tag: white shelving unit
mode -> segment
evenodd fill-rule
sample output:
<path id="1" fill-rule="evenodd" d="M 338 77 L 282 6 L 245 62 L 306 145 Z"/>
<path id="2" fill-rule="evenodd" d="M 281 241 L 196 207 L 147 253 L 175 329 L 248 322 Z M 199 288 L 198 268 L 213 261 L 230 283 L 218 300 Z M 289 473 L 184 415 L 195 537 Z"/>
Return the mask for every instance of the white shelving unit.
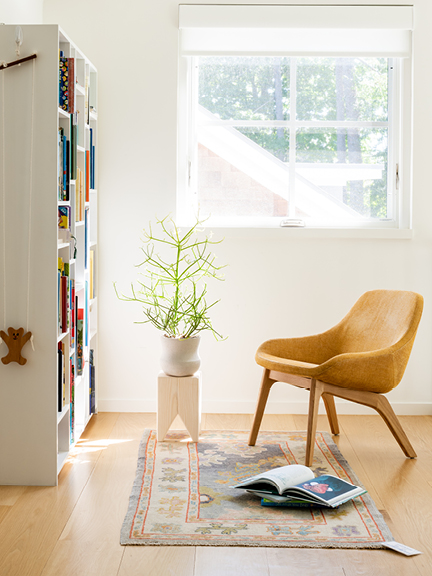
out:
<path id="1" fill-rule="evenodd" d="M 0 114 L 0 129 L 4 134 L 4 188 L 6 228 L 0 216 L 0 276 L 6 276 L 0 283 L 0 328 L 6 331 L 9 326 L 26 329 L 28 300 L 28 329 L 33 333 L 35 352 L 28 343 L 21 352 L 28 362 L 22 366 L 15 362 L 5 365 L 0 362 L 0 485 L 54 485 L 74 443 L 78 440 L 91 417 L 90 380 L 90 355 L 94 364 L 96 399 L 93 412 L 97 412 L 97 275 L 98 251 L 97 214 L 98 206 L 97 173 L 95 169 L 92 189 L 86 188 L 91 133 L 93 146 L 97 140 L 97 70 L 75 44 L 55 25 L 22 25 L 23 42 L 20 48 L 20 58 L 36 53 L 34 83 L 32 77 L 32 61 L 0 71 L 0 85 L 4 81 L 5 104 L 4 125 Z M 59 127 L 71 141 L 71 114 L 59 108 L 59 50 L 74 61 L 74 93 L 75 122 L 77 126 L 76 164 L 84 176 L 83 218 L 77 218 L 76 203 L 78 182 L 71 177 L 68 188 L 68 198 L 59 200 L 58 185 Z M 59 258 L 69 266 L 69 292 L 68 325 L 59 328 L 58 269 Z M 15 25 L 2 25 L 0 29 L 0 59 L 9 62 L 16 60 Z M 73 319 L 75 303 L 71 300 L 72 286 L 83 316 L 83 372 L 78 376 L 78 331 Z M 65 363 L 64 394 L 58 385 L 58 344 L 63 346 Z M 68 208 L 70 215 L 70 231 L 58 230 L 58 210 L 59 206 Z M 34 94 L 33 139 L 33 163 L 30 158 L 32 90 Z M 29 181 L 32 173 L 32 201 L 29 209 Z M 7 345 L 0 345 L 0 359 L 7 355 Z M 75 375 L 71 376 L 71 364 L 75 366 Z M 28 249 L 30 239 L 30 261 L 28 266 Z M 65 398 L 59 404 L 59 393 Z M 75 387 L 72 398 L 71 383 Z"/>

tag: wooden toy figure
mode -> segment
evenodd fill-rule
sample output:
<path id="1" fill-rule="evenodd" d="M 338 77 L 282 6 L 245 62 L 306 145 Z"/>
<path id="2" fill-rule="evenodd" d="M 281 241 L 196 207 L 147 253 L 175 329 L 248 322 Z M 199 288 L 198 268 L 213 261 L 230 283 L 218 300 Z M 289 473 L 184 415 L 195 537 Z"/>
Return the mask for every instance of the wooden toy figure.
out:
<path id="1" fill-rule="evenodd" d="M 31 337 L 33 333 L 28 332 L 24 334 L 24 328 L 15 329 L 11 327 L 8 330 L 8 336 L 4 331 L 0 331 L 0 336 L 9 348 L 9 353 L 1 359 L 4 364 L 8 364 L 11 362 L 16 362 L 23 366 L 27 361 L 21 354 L 21 350 Z"/>

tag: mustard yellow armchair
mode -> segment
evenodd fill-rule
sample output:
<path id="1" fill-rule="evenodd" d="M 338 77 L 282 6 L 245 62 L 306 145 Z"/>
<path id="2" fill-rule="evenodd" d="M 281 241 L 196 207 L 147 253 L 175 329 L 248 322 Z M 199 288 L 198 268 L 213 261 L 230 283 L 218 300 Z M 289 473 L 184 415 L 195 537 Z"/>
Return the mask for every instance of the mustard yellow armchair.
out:
<path id="1" fill-rule="evenodd" d="M 388 400 L 383 394 L 395 388 L 402 378 L 409 358 L 423 309 L 423 296 L 413 292 L 392 290 L 376 290 L 364 293 L 341 322 L 326 332 L 308 337 L 268 340 L 258 348 L 255 359 L 264 369 L 257 406 L 249 439 L 249 445 L 255 445 L 271 386 L 276 382 L 284 382 L 310 390 L 308 424 L 305 465 L 312 466 L 319 401 L 323 398 L 332 433 L 338 435 L 339 431 L 334 396 L 342 398 L 374 408 L 382 417 L 407 457 L 415 458 L 416 454 L 401 426 Z"/>

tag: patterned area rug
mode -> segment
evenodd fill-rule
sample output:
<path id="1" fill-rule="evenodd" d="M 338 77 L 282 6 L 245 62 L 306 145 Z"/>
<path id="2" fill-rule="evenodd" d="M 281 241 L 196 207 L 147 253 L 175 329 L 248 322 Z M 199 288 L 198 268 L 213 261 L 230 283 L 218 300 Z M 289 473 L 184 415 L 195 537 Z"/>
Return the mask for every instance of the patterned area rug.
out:
<path id="1" fill-rule="evenodd" d="M 384 541 L 392 540 L 391 534 L 371 498 L 366 494 L 335 509 L 311 508 L 280 508 L 262 506 L 259 498 L 232 487 L 241 480 L 274 467 L 304 462 L 306 432 L 260 432 L 256 447 L 247 446 L 248 432 L 214 431 L 202 432 L 198 443 L 191 443 L 186 433 L 171 432 L 164 442 L 157 442 L 156 431 L 146 429 L 140 445 L 137 472 L 121 534 L 121 545 L 184 545 L 292 547 L 325 548 L 381 548 Z M 359 481 L 328 433 L 317 432 L 313 468 L 315 475 L 329 473 L 358 485 Z"/>

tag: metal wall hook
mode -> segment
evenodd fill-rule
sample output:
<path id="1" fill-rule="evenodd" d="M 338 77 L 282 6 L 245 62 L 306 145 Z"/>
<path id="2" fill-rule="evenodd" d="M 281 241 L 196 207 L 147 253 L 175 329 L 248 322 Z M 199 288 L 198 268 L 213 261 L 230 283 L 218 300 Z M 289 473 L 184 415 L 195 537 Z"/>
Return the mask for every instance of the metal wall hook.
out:
<path id="1" fill-rule="evenodd" d="M 20 48 L 23 42 L 23 32 L 21 26 L 17 26 L 15 30 L 16 53 L 19 58 L 20 55 Z"/>

